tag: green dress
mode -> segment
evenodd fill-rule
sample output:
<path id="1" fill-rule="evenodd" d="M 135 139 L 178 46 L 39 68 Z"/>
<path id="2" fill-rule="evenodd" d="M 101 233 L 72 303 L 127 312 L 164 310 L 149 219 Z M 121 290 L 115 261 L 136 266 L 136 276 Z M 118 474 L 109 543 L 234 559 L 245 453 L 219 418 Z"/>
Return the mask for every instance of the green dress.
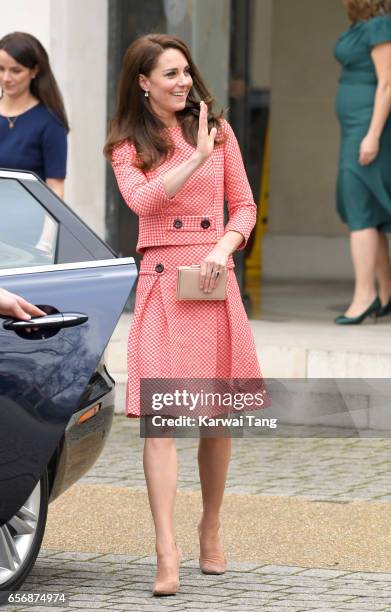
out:
<path id="1" fill-rule="evenodd" d="M 363 22 L 358 22 L 340 36 L 334 49 L 335 57 L 343 65 L 337 94 L 336 109 L 341 128 L 341 139 L 338 176 L 336 185 L 337 209 L 342 219 L 349 227 L 351 231 L 367 228 L 377 228 L 383 231 L 391 232 L 391 115 L 388 117 L 381 136 L 379 154 L 369 166 L 361 166 L 358 161 L 360 143 L 367 133 L 372 115 L 377 82 L 376 72 L 370 53 L 374 45 L 391 41 L 391 17 L 387 15 L 380 15 Z"/>

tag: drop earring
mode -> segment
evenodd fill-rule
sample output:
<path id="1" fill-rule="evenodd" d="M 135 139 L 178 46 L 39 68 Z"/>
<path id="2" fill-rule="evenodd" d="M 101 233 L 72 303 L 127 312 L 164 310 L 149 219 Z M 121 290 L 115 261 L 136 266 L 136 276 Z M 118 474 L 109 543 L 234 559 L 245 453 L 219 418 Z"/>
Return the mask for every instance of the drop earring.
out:
<path id="1" fill-rule="evenodd" d="M 149 96 L 149 91 L 147 90 L 145 90 L 144 95 L 147 99 Z"/>

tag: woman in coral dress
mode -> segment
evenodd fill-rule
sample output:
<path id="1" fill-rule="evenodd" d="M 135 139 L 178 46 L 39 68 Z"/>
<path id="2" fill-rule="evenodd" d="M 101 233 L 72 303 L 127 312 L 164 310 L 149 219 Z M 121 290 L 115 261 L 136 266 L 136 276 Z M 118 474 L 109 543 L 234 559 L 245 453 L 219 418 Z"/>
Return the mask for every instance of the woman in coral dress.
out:
<path id="1" fill-rule="evenodd" d="M 144 415 L 140 403 L 140 379 L 155 379 L 157 390 L 161 381 L 167 379 L 261 379 L 256 350 L 233 269 L 232 252 L 244 247 L 256 220 L 256 208 L 246 175 L 237 141 L 229 124 L 213 113 L 211 97 L 186 45 L 177 37 L 154 34 L 139 38 L 127 50 L 120 80 L 117 111 L 112 121 L 105 151 L 113 166 L 120 191 L 126 203 L 139 217 L 139 238 L 136 251 L 143 253 L 137 290 L 135 310 L 128 343 L 128 383 L 126 413 L 129 418 Z M 155 595 L 174 594 L 179 588 L 180 549 L 176 545 L 173 522 L 177 475 L 176 445 L 173 437 L 146 437 L 144 449 L 144 467 L 150 504 L 156 532 L 157 573 L 153 591 Z M 203 505 L 202 516 L 198 526 L 200 542 L 200 568 L 205 573 L 224 574 L 227 564 L 219 538 L 220 513 L 231 450 L 231 437 L 206 437 L 200 439 L 198 457 Z M 176 296 L 177 266 L 200 264 L 199 284 L 206 296 L 216 287 L 227 268 L 227 296 L 225 300 L 179 301 Z M 224 227 L 224 195 L 228 202 L 229 221 Z"/>

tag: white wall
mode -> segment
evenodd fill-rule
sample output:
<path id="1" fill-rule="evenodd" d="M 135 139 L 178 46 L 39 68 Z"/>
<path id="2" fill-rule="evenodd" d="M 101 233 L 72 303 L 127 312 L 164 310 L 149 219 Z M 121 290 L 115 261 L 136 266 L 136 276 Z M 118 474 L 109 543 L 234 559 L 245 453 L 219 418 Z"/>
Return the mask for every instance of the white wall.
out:
<path id="1" fill-rule="evenodd" d="M 12 0 L 2 12 L 0 24 L 0 35 L 17 30 L 26 31 L 38 37 L 48 51 L 54 73 L 63 94 L 71 130 L 69 137 L 68 172 L 65 187 L 65 200 L 98 234 L 104 237 L 105 195 L 105 162 L 102 152 L 106 131 L 107 59 L 108 15 L 107 0 Z"/>
<path id="2" fill-rule="evenodd" d="M 12 0 L 12 2 L 3 2 L 1 8 L 0 31 L 0 37 L 13 31 L 23 31 L 31 33 L 40 40 L 47 50 L 49 50 L 50 36 L 50 0 L 33 0 Z"/>
<path id="3" fill-rule="evenodd" d="M 51 4 L 51 35 L 50 44 L 53 60 L 53 66 L 61 82 L 71 126 L 69 141 L 69 156 L 66 200 L 85 221 L 104 238 L 105 190 L 105 162 L 102 152 L 106 131 L 107 60 L 108 19 L 107 0 L 53 0 Z"/>

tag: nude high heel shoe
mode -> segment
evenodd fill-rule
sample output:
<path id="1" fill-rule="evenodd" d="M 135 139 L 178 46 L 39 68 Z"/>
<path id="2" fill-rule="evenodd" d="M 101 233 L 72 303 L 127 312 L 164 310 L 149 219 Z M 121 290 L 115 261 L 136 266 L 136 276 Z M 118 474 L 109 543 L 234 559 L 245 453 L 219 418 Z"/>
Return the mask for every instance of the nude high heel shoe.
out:
<path id="1" fill-rule="evenodd" d="M 172 572 L 172 563 L 168 564 L 169 555 L 157 555 L 157 571 L 155 581 L 153 587 L 153 596 L 165 596 L 174 595 L 178 592 L 180 583 L 179 580 L 179 567 L 182 556 L 182 551 L 176 544 L 177 554 L 176 570 Z M 171 566 L 171 575 L 167 577 L 167 572 L 161 571 L 167 568 L 167 565 Z M 159 578 L 159 573 L 163 573 L 166 574 L 166 578 Z"/>
<path id="2" fill-rule="evenodd" d="M 211 552 L 213 551 L 206 552 L 207 546 L 201 542 L 201 528 L 199 523 L 198 525 L 198 531 L 200 543 L 200 552 L 199 563 L 202 573 L 207 574 L 222 574 L 226 572 L 227 566 L 227 562 L 226 558 L 223 553 L 219 551 Z"/>

